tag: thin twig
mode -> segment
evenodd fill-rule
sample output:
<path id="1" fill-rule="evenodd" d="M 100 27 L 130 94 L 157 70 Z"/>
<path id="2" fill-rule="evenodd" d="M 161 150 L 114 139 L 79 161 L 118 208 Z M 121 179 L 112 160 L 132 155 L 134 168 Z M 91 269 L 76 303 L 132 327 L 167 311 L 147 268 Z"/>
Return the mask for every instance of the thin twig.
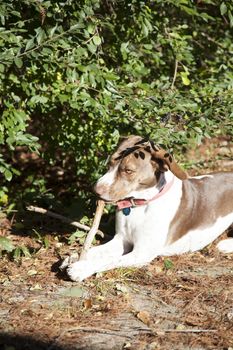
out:
<path id="1" fill-rule="evenodd" d="M 95 333 L 109 335 L 121 337 L 131 339 L 135 336 L 135 332 L 131 335 L 127 334 L 123 334 L 122 329 L 104 329 L 92 327 L 76 327 L 74 328 L 66 329 L 56 337 L 53 342 L 48 349 L 49 350 L 53 349 L 56 344 L 57 344 L 58 340 L 62 338 L 66 333 L 79 332 Z M 177 329 L 153 329 L 140 327 L 138 328 L 137 326 L 137 330 L 139 334 L 141 332 L 145 332 L 148 334 L 154 335 L 158 335 L 164 333 L 212 333 L 217 331 L 218 330 L 209 329 L 211 330 L 205 329 L 185 329 L 181 330 Z M 129 333 L 128 329 L 126 333 Z"/>
<path id="2" fill-rule="evenodd" d="M 51 42 L 55 40 L 76 29 L 71 27 L 66 31 L 60 34 L 55 35 L 54 37 L 50 38 L 46 41 L 45 41 L 40 44 L 36 46 L 35 47 L 23 52 L 16 56 L 17 57 L 21 57 L 41 48 L 42 47 L 47 45 Z M 96 30 L 95 33 L 88 39 L 80 44 L 76 46 L 76 49 L 80 47 L 82 46 L 80 45 L 85 45 L 91 41 L 96 34 Z"/>
<path id="3" fill-rule="evenodd" d="M 212 333 L 218 331 L 214 329 L 183 329 L 162 329 L 160 330 L 154 330 L 154 332 L 158 334 L 161 333 Z"/>
<path id="4" fill-rule="evenodd" d="M 72 332 L 79 332 L 77 331 L 96 333 L 102 334 L 113 335 L 121 337 L 125 337 L 130 339 L 133 337 L 126 334 L 121 334 L 121 330 L 119 329 L 104 329 L 92 327 L 73 327 L 75 328 L 71 328 L 63 332 L 69 333 Z"/>
<path id="5" fill-rule="evenodd" d="M 13 56 L 11 59 L 15 57 L 18 58 L 29 54 L 32 52 L 42 48 L 43 47 L 47 45 L 51 42 L 55 40 L 76 29 L 77 28 L 69 28 L 68 30 L 60 34 L 54 36 L 46 41 L 45 41 L 38 45 L 19 54 Z M 80 44 L 76 46 L 76 49 L 80 47 L 89 43 L 93 38 L 96 34 L 96 30 L 95 33 L 88 39 Z M 7 56 L 8 51 L 10 51 L 10 49 L 6 50 L 5 50 L 4 54 L 5 54 L 4 56 Z M 0 63 L 4 63 L 4 57 L 0 59 Z"/>
<path id="6" fill-rule="evenodd" d="M 172 82 L 171 89 L 174 89 L 174 85 L 176 80 L 178 67 L 178 61 L 176 58 L 175 63 L 175 65 L 173 78 Z"/>
<path id="7" fill-rule="evenodd" d="M 82 229 L 86 231 L 90 231 L 88 230 L 92 229 L 88 226 L 72 220 L 59 214 L 53 212 L 49 210 L 43 208 L 32 206 L 28 206 L 26 209 L 30 211 L 36 212 L 42 214 L 48 215 L 49 216 L 60 220 L 66 223 L 76 227 Z M 104 237 L 104 233 L 99 230 L 98 229 L 98 234 L 102 237 Z"/>

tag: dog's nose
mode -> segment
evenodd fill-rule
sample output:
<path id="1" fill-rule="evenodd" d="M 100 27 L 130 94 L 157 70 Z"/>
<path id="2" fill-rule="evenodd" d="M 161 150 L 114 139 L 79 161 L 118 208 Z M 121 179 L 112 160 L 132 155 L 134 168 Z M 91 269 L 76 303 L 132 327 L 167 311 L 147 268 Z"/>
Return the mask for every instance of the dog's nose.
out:
<path id="1" fill-rule="evenodd" d="M 103 184 L 101 184 L 97 182 L 94 187 L 94 191 L 99 198 L 107 198 L 109 197 L 109 193 L 108 189 L 109 190 L 107 186 Z"/>

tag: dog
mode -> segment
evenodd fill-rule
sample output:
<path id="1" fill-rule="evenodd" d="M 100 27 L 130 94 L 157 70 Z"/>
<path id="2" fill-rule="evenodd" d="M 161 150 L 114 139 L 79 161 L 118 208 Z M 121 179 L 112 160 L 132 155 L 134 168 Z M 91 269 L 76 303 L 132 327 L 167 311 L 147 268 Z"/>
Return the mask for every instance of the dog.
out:
<path id="1" fill-rule="evenodd" d="M 107 173 L 98 180 L 94 188 L 97 196 L 106 202 L 116 204 L 116 234 L 110 242 L 90 249 L 87 254 L 86 260 L 78 261 L 67 265 L 67 273 L 72 281 L 81 281 L 95 273 L 116 268 L 129 267 L 139 267 L 149 263 L 158 256 L 168 256 L 197 251 L 202 249 L 211 243 L 233 223 L 233 173 L 227 172 L 220 172 L 201 176 L 189 177 L 186 172 L 179 167 L 172 155 L 148 139 L 137 136 L 130 136 L 121 143 L 115 153 L 111 156 Z M 219 242 L 216 247 L 222 252 L 226 253 L 233 252 L 233 238 L 229 238 Z"/>

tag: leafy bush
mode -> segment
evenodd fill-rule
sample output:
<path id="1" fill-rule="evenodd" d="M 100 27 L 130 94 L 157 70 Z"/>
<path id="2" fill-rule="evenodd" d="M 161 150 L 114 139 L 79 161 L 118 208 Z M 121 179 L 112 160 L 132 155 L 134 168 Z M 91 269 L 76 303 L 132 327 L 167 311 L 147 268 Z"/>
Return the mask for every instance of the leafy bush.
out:
<path id="1" fill-rule="evenodd" d="M 1 120 L 0 129 L 0 144 L 6 146 L 8 151 L 0 156 L 0 170 L 9 181 L 12 176 L 12 169 L 7 161 L 7 155 L 18 145 L 24 145 L 33 150 L 38 149 L 38 141 L 43 147 L 43 153 L 46 158 L 54 162 L 57 149 L 61 150 L 60 156 L 70 155 L 76 163 L 76 172 L 80 179 L 88 177 L 90 182 L 102 172 L 98 158 L 102 156 L 102 167 L 107 153 L 117 144 L 120 135 L 129 133 L 148 134 L 154 139 L 172 148 L 201 142 L 202 138 L 222 134 L 232 134 L 233 45 L 232 40 L 233 14 L 233 6 L 230 1 L 204 0 L 109 1 L 104 0 L 58 1 L 1 0 L 0 5 L 1 20 L 0 37 Z"/>

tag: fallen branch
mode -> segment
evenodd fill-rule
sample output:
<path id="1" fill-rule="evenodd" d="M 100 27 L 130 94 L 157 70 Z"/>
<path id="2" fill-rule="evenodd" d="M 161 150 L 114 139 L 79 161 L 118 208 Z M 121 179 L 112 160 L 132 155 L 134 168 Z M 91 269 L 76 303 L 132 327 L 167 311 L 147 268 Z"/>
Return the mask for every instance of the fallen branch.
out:
<path id="1" fill-rule="evenodd" d="M 127 334 L 121 329 L 104 329 L 92 327 L 81 327 L 77 326 L 79 327 L 69 328 L 71 329 L 66 329 L 58 335 L 48 349 L 49 350 L 53 349 L 56 345 L 58 341 L 59 340 L 67 333 L 79 332 L 96 333 L 107 335 L 116 336 L 128 339 L 132 339 L 135 337 L 135 333 L 136 332 L 132 331 L 132 335 L 129 335 L 129 330 L 127 330 Z M 209 329 L 211 330 L 205 329 L 185 329 L 181 330 L 175 329 L 153 329 L 141 327 L 137 327 L 137 334 L 140 334 L 140 332 L 143 332 L 147 334 L 154 335 L 158 335 L 166 333 L 210 333 L 215 332 L 218 330 Z"/>
<path id="2" fill-rule="evenodd" d="M 120 337 L 128 339 L 130 339 L 130 341 L 133 337 L 126 334 L 122 334 L 120 330 L 103 329 L 99 328 L 89 327 L 76 327 L 74 328 L 66 329 L 59 334 L 48 348 L 48 350 L 51 350 L 57 346 L 59 340 L 67 333 L 79 332 L 94 333 L 108 335 Z"/>
<path id="3" fill-rule="evenodd" d="M 87 252 L 89 249 L 96 233 L 97 233 L 101 218 L 103 213 L 105 202 L 102 200 L 98 200 L 97 207 L 94 219 L 93 224 L 91 228 L 86 237 L 81 254 L 79 260 L 81 260 L 85 259 Z"/>
<path id="4" fill-rule="evenodd" d="M 53 212 L 49 210 L 43 208 L 32 206 L 28 206 L 26 209 L 29 211 L 38 212 L 36 213 L 44 214 L 49 216 L 60 220 L 66 223 L 76 227 L 82 229 L 86 231 L 89 231 L 91 228 L 88 226 L 72 220 L 59 214 Z M 98 232 L 98 233 L 103 239 L 104 235 L 103 232 L 99 231 L 97 226 L 97 231 L 94 233 Z"/>
<path id="5" fill-rule="evenodd" d="M 218 330 L 210 329 L 163 329 L 159 330 L 153 329 L 154 333 L 159 334 L 157 335 L 164 333 L 212 333 L 217 331 Z"/>

